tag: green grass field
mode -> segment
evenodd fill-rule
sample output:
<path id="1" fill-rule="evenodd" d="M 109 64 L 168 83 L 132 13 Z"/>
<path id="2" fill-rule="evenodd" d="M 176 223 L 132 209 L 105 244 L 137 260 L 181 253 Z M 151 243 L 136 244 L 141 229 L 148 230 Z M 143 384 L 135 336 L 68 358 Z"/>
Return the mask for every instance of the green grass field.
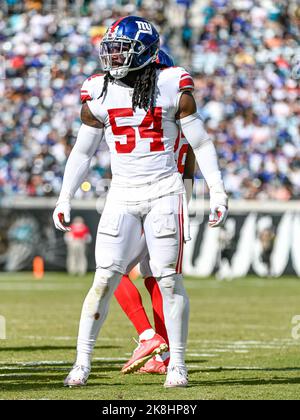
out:
<path id="1" fill-rule="evenodd" d="M 203 280 L 187 278 L 186 284 L 191 300 L 191 317 L 187 359 L 190 375 L 190 386 L 186 389 L 165 390 L 162 386 L 165 378 L 161 376 L 136 374 L 124 376 L 119 371 L 136 345 L 131 338 L 137 335 L 114 300 L 96 348 L 93 370 L 87 387 L 79 389 L 66 389 L 62 387 L 63 379 L 74 361 L 77 329 L 81 305 L 92 279 L 92 274 L 81 280 L 56 273 L 46 275 L 45 280 L 35 281 L 30 274 L 0 275 L 0 314 L 6 318 L 7 328 L 7 340 L 0 340 L 0 399 L 108 399 L 113 400 L 166 399 L 194 400 L 209 399 L 300 399 L 300 340 L 292 339 L 292 318 L 300 312 L 300 280 L 289 278 L 278 280 L 263 280 L 249 278 L 228 283 L 219 283 L 212 279 Z M 138 285 L 143 294 L 146 307 L 150 310 L 149 299 L 140 280 Z"/>

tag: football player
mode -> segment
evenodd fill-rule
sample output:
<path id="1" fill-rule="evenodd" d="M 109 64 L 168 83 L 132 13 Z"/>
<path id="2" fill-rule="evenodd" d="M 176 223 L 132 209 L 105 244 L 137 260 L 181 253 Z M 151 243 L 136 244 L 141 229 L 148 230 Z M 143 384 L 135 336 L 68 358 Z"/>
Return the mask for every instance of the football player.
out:
<path id="1" fill-rule="evenodd" d="M 165 374 L 169 361 L 169 353 L 167 352 L 152 358 L 152 351 L 164 340 L 169 344 L 164 318 L 162 296 L 157 281 L 152 275 L 147 247 L 144 234 L 137 248 L 138 257 L 132 261 L 127 271 L 130 272 L 133 267 L 139 262 L 142 275 L 144 279 L 145 285 L 151 297 L 155 327 L 155 330 L 152 328 L 142 303 L 141 295 L 127 274 L 123 277 L 115 293 L 115 296 L 126 314 L 136 329 L 139 336 L 139 345 L 128 362 L 123 366 L 122 373 L 130 373 L 136 371 L 141 366 L 140 373 L 152 373 Z M 191 195 L 195 164 L 195 158 L 192 150 L 180 132 L 175 144 L 175 159 L 178 165 L 178 171 L 182 175 L 184 180 L 190 180 L 186 183 L 187 197 L 188 203 Z"/>
<path id="2" fill-rule="evenodd" d="M 165 374 L 169 361 L 169 352 L 152 357 L 152 353 L 158 346 L 164 342 L 168 343 L 168 338 L 164 320 L 162 298 L 158 284 L 156 280 L 152 275 L 149 263 L 149 257 L 144 236 L 143 235 L 137 247 L 137 255 L 130 264 L 128 268 L 129 273 L 136 264 L 140 263 L 143 278 L 145 279 L 145 285 L 151 297 L 155 327 L 155 331 L 152 327 L 142 302 L 142 298 L 137 288 L 126 273 L 123 277 L 115 293 L 115 297 L 125 313 L 134 326 L 139 336 L 139 345 L 128 362 L 123 366 L 122 373 L 130 373 L 136 371 L 141 366 L 140 373 L 150 373 Z M 192 149 L 188 147 L 188 143 L 179 132 L 175 144 L 174 151 L 179 173 L 181 173 L 184 179 L 193 180 L 195 164 L 195 158 Z M 81 103 L 98 98 L 101 93 L 101 86 L 98 82 L 100 75 L 94 75 L 86 80 L 83 85 L 81 91 Z M 175 66 L 172 58 L 160 49 L 156 63 L 158 68 L 163 69 Z M 189 188 L 188 195 L 191 196 L 191 188 Z M 187 183 L 187 188 L 191 186 L 191 183 Z M 188 89 L 194 89 L 191 85 Z"/>
<path id="3" fill-rule="evenodd" d="M 110 300 L 135 253 L 136 245 L 144 234 L 149 254 L 151 271 L 158 282 L 163 299 L 165 321 L 170 345 L 170 358 L 165 387 L 184 387 L 188 385 L 188 376 L 185 361 L 185 353 L 188 330 L 189 302 L 183 283 L 182 262 L 184 238 L 188 236 L 186 219 L 186 192 L 174 158 L 174 146 L 180 129 L 191 146 L 210 191 L 210 226 L 215 227 L 223 224 L 227 215 L 227 197 L 218 165 L 215 147 L 205 130 L 189 87 L 194 85 L 191 76 L 182 68 L 157 69 L 156 61 L 159 50 L 159 34 L 151 23 L 140 17 L 130 16 L 118 20 L 109 28 L 100 45 L 100 58 L 105 75 L 98 78 L 102 88 L 100 96 L 83 104 L 81 112 L 82 122 L 75 145 L 67 161 L 62 188 L 53 217 L 57 228 L 66 232 L 71 210 L 70 201 L 86 176 L 92 158 L 104 134 L 111 153 L 112 182 L 99 225 L 96 246 L 96 271 L 94 281 L 83 305 L 79 329 L 76 361 L 65 382 L 68 386 L 85 384 L 90 373 L 92 352 L 99 332 L 107 315 Z M 167 350 L 167 344 L 162 342 L 151 354 L 160 354 Z"/>

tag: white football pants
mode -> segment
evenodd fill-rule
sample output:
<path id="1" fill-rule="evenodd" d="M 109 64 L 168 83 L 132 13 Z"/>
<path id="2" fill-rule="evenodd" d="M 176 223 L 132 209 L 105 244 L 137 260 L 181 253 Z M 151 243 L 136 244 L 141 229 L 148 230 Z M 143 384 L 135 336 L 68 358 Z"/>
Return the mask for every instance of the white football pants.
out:
<path id="1" fill-rule="evenodd" d="M 163 298 L 165 321 L 170 343 L 170 363 L 183 366 L 188 327 L 189 301 L 183 285 L 182 276 L 182 265 L 184 234 L 183 205 L 183 195 L 169 195 L 152 201 L 134 204 L 125 204 L 117 202 L 111 195 L 108 199 L 99 224 L 96 246 L 96 272 L 93 285 L 84 302 L 79 331 L 77 364 L 89 365 L 92 351 L 101 327 L 107 315 L 110 300 L 121 279 L 122 275 L 126 273 L 137 253 L 137 246 L 141 241 L 144 235 L 150 258 L 149 262 L 153 275 L 157 278 Z"/>

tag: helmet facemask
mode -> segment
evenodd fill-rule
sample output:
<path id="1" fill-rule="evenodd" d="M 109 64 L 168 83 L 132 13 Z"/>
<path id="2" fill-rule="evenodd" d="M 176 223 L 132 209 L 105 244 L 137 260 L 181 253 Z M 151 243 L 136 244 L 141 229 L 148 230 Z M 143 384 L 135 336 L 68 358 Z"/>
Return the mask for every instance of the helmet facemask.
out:
<path id="1" fill-rule="evenodd" d="M 136 40 L 132 40 L 128 38 L 115 38 L 111 41 L 105 37 L 100 44 L 100 50 L 99 55 L 103 71 L 109 72 L 112 77 L 116 79 L 124 78 L 129 72 L 138 70 L 144 67 L 148 64 L 156 60 L 157 54 L 149 59 L 147 62 L 140 66 L 133 64 L 138 62 L 138 57 L 151 47 L 145 48 L 142 42 Z"/>
<path id="2" fill-rule="evenodd" d="M 103 40 L 100 45 L 100 50 L 99 55 L 103 70 L 110 73 L 113 78 L 119 79 L 125 77 L 128 73 L 133 57 L 134 50 L 131 40 L 116 39 L 112 41 L 107 40 Z"/>

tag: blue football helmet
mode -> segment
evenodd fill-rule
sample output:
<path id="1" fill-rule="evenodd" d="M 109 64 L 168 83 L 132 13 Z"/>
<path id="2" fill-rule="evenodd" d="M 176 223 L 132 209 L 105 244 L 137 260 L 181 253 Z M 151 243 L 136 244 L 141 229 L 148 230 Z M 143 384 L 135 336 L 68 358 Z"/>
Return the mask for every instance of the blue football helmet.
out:
<path id="1" fill-rule="evenodd" d="M 124 77 L 131 71 L 135 71 L 140 69 L 155 61 L 158 55 L 160 42 L 158 33 L 154 26 L 149 22 L 142 18 L 134 16 L 129 16 L 118 20 L 109 28 L 100 44 L 100 50 L 99 55 L 103 70 L 110 73 L 110 75 L 116 79 L 120 79 Z"/>
<path id="2" fill-rule="evenodd" d="M 157 66 L 163 68 L 168 67 L 172 67 L 174 66 L 174 62 L 172 57 L 162 50 L 159 50 L 159 52 L 156 60 Z"/>

